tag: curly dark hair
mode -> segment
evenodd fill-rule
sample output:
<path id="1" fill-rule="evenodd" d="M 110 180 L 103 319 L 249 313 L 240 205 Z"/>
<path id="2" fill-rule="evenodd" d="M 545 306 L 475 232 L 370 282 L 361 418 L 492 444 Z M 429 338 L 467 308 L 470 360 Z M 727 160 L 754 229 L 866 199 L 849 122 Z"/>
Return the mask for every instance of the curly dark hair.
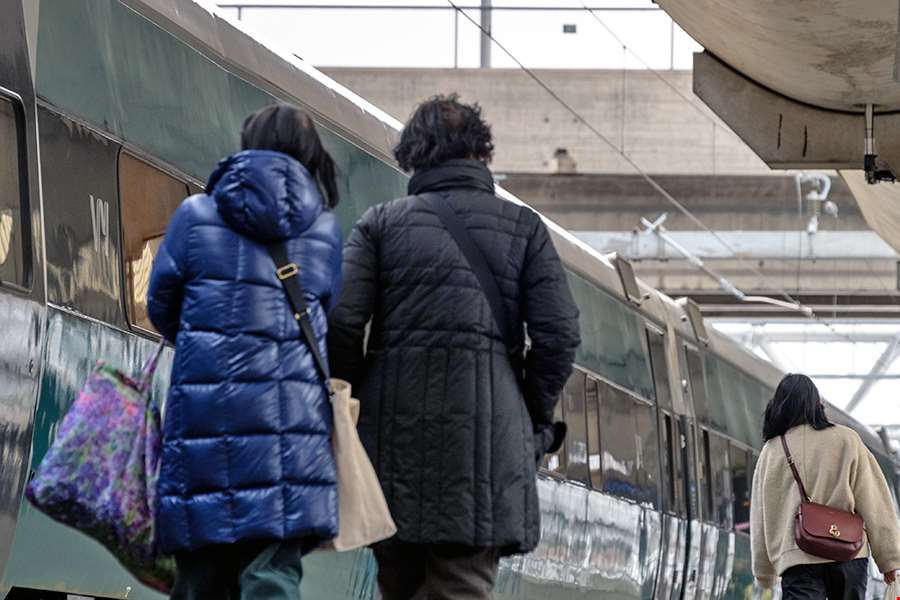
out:
<path id="1" fill-rule="evenodd" d="M 418 171 L 436 166 L 449 159 L 472 158 L 488 163 L 492 160 L 494 148 L 491 127 L 483 120 L 480 105 L 460 103 L 458 94 L 436 96 L 420 104 L 402 131 L 401 138 L 394 150 L 394 154 L 401 168 L 406 171 Z"/>

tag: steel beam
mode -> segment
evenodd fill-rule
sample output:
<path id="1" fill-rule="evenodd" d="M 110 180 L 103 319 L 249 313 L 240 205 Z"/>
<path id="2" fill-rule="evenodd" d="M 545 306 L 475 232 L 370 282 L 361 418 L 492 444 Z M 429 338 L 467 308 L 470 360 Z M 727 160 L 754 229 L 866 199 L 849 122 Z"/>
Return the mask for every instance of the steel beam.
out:
<path id="1" fill-rule="evenodd" d="M 792 371 L 787 366 L 778 353 L 771 345 L 768 341 L 760 341 L 757 345 L 771 362 L 780 370 L 786 372 Z"/>
<path id="2" fill-rule="evenodd" d="M 492 29 L 492 13 L 491 0 L 481 0 L 481 18 L 480 22 L 482 26 L 480 56 L 480 64 L 481 68 L 486 69 L 491 67 L 491 53 L 492 41 L 491 37 Z"/>
<path id="3" fill-rule="evenodd" d="M 900 333 L 887 344 L 887 346 L 870 371 L 869 378 L 864 379 L 850 401 L 844 409 L 850 414 L 866 397 L 875 383 L 879 380 L 874 377 L 884 375 L 894 362 L 900 353 Z"/>

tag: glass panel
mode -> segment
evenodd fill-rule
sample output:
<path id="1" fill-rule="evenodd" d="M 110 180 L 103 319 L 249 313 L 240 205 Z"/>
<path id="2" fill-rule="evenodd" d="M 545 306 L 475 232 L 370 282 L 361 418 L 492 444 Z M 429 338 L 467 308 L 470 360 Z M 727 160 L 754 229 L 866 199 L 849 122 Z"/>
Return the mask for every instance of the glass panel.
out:
<path id="1" fill-rule="evenodd" d="M 28 286 L 22 223 L 23 216 L 22 211 L 23 201 L 20 177 L 22 165 L 20 164 L 19 131 L 14 106 L 10 101 L 0 98 L 0 281 L 24 286 Z"/>
<path id="2" fill-rule="evenodd" d="M 685 482 L 687 478 L 684 458 L 686 450 L 684 446 L 686 443 L 686 438 L 682 435 L 680 425 L 674 417 L 666 415 L 666 420 L 672 436 L 672 442 L 673 446 L 671 455 L 672 465 L 672 470 L 674 474 L 674 492 L 676 501 L 675 506 L 678 514 L 684 516 L 687 514 L 687 502 L 686 497 Z"/>
<path id="3" fill-rule="evenodd" d="M 675 441 L 673 437 L 673 428 L 672 419 L 670 415 L 664 414 L 661 420 L 661 425 L 663 440 L 663 460 L 662 464 L 665 475 L 666 503 L 666 508 L 677 513 L 679 509 L 678 505 L 677 488 L 677 477 L 675 468 L 676 452 L 676 448 Z"/>
<path id="4" fill-rule="evenodd" d="M 599 426 L 599 402 L 598 383 L 588 376 L 586 387 L 587 430 L 588 448 L 588 463 L 591 485 L 596 489 L 602 489 L 601 444 Z"/>
<path id="5" fill-rule="evenodd" d="M 636 442 L 639 448 L 638 463 L 638 486 L 640 493 L 637 499 L 643 502 L 650 502 L 654 506 L 659 506 L 659 479 L 660 473 L 657 422 L 656 409 L 651 406 L 632 399 L 636 433 Z"/>
<path id="6" fill-rule="evenodd" d="M 697 418 L 702 423 L 708 423 L 707 417 L 708 413 L 707 407 L 705 382 L 703 371 L 703 365 L 700 354 L 695 350 L 685 347 L 688 371 L 690 381 L 693 404 Z"/>
<path id="7" fill-rule="evenodd" d="M 640 402 L 618 389 L 602 381 L 598 382 L 600 401 L 600 437 L 603 441 L 601 465 L 602 469 L 602 491 L 645 503 L 658 504 L 657 484 L 658 466 L 657 432 L 654 425 L 655 412 L 653 407 Z"/>
<path id="8" fill-rule="evenodd" d="M 146 300 L 152 263 L 163 237 L 170 217 L 187 195 L 188 191 L 186 184 L 153 167 L 131 155 L 122 152 L 119 161 L 120 194 L 123 236 L 123 258 L 125 278 L 127 286 L 127 304 L 129 320 L 134 325 L 150 331 L 154 330 L 147 316 Z"/>
<path id="9" fill-rule="evenodd" d="M 734 530 L 749 533 L 751 480 L 748 465 L 748 451 L 731 445 L 731 455 L 730 464 L 732 487 L 734 499 L 733 508 Z"/>
<path id="10" fill-rule="evenodd" d="M 703 430 L 701 434 L 699 457 L 699 475 L 701 495 L 701 501 L 704 512 L 704 520 L 708 522 L 714 522 L 714 504 L 713 493 L 712 468 L 710 458 L 710 440 L 708 431 Z"/>
<path id="11" fill-rule="evenodd" d="M 588 456 L 585 401 L 585 390 L 586 378 L 584 373 L 576 370 L 569 379 L 564 390 L 565 413 L 568 430 L 566 440 L 568 464 L 566 473 L 569 480 L 578 481 L 586 484 L 590 484 L 590 475 L 588 467 Z"/>
<path id="12" fill-rule="evenodd" d="M 693 520 L 699 518 L 700 496 L 700 477 L 697 473 L 696 459 L 696 438 L 695 427 L 688 422 L 686 418 L 682 417 L 678 420 L 677 424 L 681 446 L 681 463 L 685 479 L 688 483 L 688 492 L 687 499 L 689 517 Z"/>
<path id="13" fill-rule="evenodd" d="M 580 310 L 580 322 L 582 342 L 577 351 L 576 361 L 588 369 L 648 399 L 655 399 L 648 358 L 642 339 L 644 335 L 642 321 L 639 316 L 625 305 L 579 275 L 568 271 L 570 287 Z"/>
<path id="14" fill-rule="evenodd" d="M 712 476 L 712 484 L 714 511 L 714 522 L 723 528 L 731 529 L 733 525 L 732 512 L 733 507 L 732 490 L 732 481 L 729 463 L 729 444 L 727 440 L 713 433 L 709 435 L 710 451 L 710 468 Z"/>
<path id="15" fill-rule="evenodd" d="M 668 376 L 667 362 L 665 348 L 665 336 L 654 331 L 648 330 L 647 335 L 653 379 L 655 388 L 655 396 L 658 404 L 663 408 L 672 409 L 672 404 Z"/>
<path id="16" fill-rule="evenodd" d="M 761 448 L 760 421 L 766 405 L 773 393 L 770 388 L 731 364 L 708 353 L 704 358 L 707 395 L 705 404 L 707 408 L 707 422 L 716 429 L 753 448 Z"/>

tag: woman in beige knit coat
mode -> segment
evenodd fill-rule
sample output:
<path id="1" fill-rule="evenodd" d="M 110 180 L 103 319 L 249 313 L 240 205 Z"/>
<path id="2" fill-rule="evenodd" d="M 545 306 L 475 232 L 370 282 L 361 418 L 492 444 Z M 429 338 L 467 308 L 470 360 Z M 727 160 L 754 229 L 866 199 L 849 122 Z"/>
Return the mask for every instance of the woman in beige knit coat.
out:
<path id="1" fill-rule="evenodd" d="M 789 374 L 781 382 L 765 411 L 763 436 L 766 441 L 754 474 L 751 509 L 752 568 L 754 576 L 763 587 L 773 587 L 780 575 L 783 600 L 864 600 L 868 577 L 868 556 L 872 556 L 888 582 L 893 581 L 900 564 L 900 530 L 897 513 L 885 478 L 876 460 L 854 430 L 828 422 L 817 388 L 810 378 L 799 374 Z M 868 539 L 854 561 L 836 563 L 808 554 L 799 549 L 794 539 L 794 519 L 801 501 L 800 492 L 789 467 L 780 439 L 784 435 L 802 480 L 813 502 L 859 514 L 864 520 Z"/>

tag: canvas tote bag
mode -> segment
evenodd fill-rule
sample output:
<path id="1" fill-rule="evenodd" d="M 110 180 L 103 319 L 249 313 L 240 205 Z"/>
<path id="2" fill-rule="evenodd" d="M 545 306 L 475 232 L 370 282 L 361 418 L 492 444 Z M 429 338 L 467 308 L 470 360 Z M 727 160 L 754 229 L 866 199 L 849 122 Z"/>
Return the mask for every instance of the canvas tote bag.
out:
<path id="1" fill-rule="evenodd" d="M 393 536 L 396 532 L 396 527 L 392 519 L 376 473 L 359 438 L 356 427 L 359 414 L 359 401 L 351 396 L 351 385 L 347 382 L 336 378 L 330 380 L 332 392 L 333 420 L 332 444 L 337 466 L 339 513 L 339 533 L 336 538 L 321 545 L 320 550 L 347 551 L 366 546 Z"/>
<path id="2" fill-rule="evenodd" d="M 350 383 L 337 379 L 328 379 L 328 371 L 314 333 L 299 276 L 299 268 L 288 257 L 285 247 L 281 243 L 267 247 L 276 267 L 276 274 L 283 286 L 304 340 L 310 348 L 318 372 L 328 390 L 332 405 L 333 415 L 332 445 L 336 463 L 337 477 L 339 532 L 337 537 L 322 544 L 319 550 L 349 551 L 376 543 L 394 535 L 396 529 L 376 473 L 360 440 L 356 427 L 359 411 L 359 401 L 352 398 Z"/>

